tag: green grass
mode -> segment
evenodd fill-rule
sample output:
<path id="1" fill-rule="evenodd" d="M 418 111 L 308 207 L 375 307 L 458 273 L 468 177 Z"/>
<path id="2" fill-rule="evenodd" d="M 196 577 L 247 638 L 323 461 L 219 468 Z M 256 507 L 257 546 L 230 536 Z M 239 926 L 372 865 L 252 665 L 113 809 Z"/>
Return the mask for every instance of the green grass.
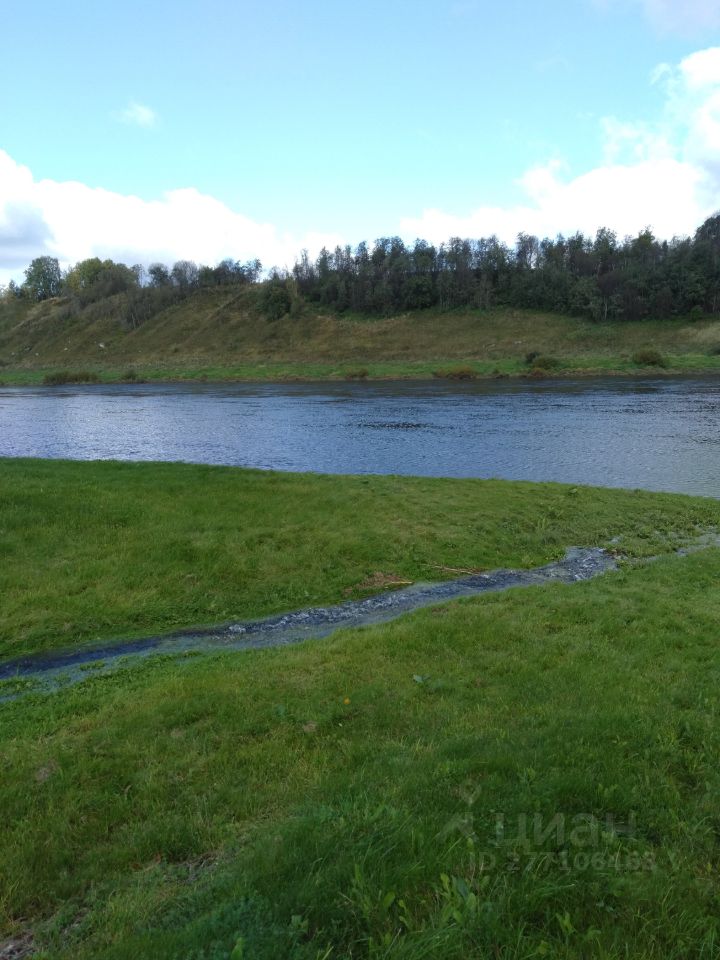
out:
<path id="1" fill-rule="evenodd" d="M 718 522 L 720 510 L 714 500 L 554 485 L 389 477 L 343 477 L 285 474 L 191 465 L 13 460 L 0 460 L 0 658 L 94 640 L 256 616 L 360 595 L 362 582 L 374 573 L 394 574 L 404 580 L 436 580 L 454 576 L 445 568 L 462 569 L 533 566 L 561 556 L 567 545 L 598 545 L 620 535 L 622 549 L 632 555 L 646 555 L 667 548 L 663 537 L 669 532 L 680 534 Z"/>
<path id="2" fill-rule="evenodd" d="M 96 366 L 91 374 L 99 383 L 208 382 L 291 382 L 361 380 L 397 380 L 531 378 L 538 376 L 535 369 L 518 359 L 483 361 L 470 358 L 457 365 L 446 359 L 418 362 L 367 362 L 361 368 L 355 363 L 262 362 L 230 365 L 213 364 L 201 365 L 159 365 L 155 363 L 141 367 L 133 379 L 127 377 L 125 367 Z M 543 377 L 554 378 L 605 376 L 663 376 L 677 374 L 712 374 L 720 371 L 720 356 L 704 356 L 700 354 L 676 354 L 668 357 L 664 367 L 651 367 L 634 363 L 624 356 L 581 356 L 560 361 L 557 366 L 541 372 Z M 22 369 L 0 370 L 0 386 L 15 386 L 48 385 L 48 380 L 56 375 L 55 367 L 43 367 L 38 369 Z M 455 372 L 458 368 L 472 372 L 470 376 L 458 377 Z M 84 375 L 80 380 L 64 379 L 64 383 L 89 382 Z M 70 371 L 70 378 L 78 376 Z M 361 369 L 363 376 L 356 374 Z"/>
<path id="3" fill-rule="evenodd" d="M 715 636 L 720 609 L 720 558 L 715 550 L 573 587 L 550 587 L 430 609 L 386 627 L 349 632 L 299 648 L 150 665 L 44 699 L 40 697 L 4 707 L 2 743 L 5 777 L 0 794 L 7 825 L 0 839 L 8 929 L 32 929 L 49 957 L 226 957 L 242 938 L 248 957 L 612 957 L 695 958 L 717 956 L 717 798 L 720 745 L 716 691 L 720 676 Z"/>
<path id="4" fill-rule="evenodd" d="M 269 322 L 258 308 L 257 290 L 247 289 L 231 296 L 221 291 L 204 291 L 154 317 L 137 329 L 125 329 L 118 320 L 118 305 L 112 298 L 71 319 L 64 300 L 6 306 L 0 312 L 0 381 L 8 385 L 41 382 L 46 375 L 88 371 L 107 381 L 122 381 L 130 368 L 143 380 L 203 379 L 280 380 L 342 379 L 365 369 L 369 379 L 398 378 L 429 378 L 437 373 L 465 366 L 480 377 L 527 375 L 529 368 L 524 359 L 530 353 L 558 359 L 552 376 L 647 373 L 648 368 L 631 357 L 646 350 L 658 350 L 666 361 L 665 373 L 720 371 L 720 322 L 709 319 L 690 321 L 686 319 L 604 323 L 530 310 L 425 310 L 384 318 L 328 314 L 309 304 L 300 315 Z"/>
<path id="5" fill-rule="evenodd" d="M 1 707 L 0 937 L 33 936 L 37 957 L 174 960 L 368 958 L 633 958 L 685 960 L 718 956 L 720 729 L 717 693 L 720 550 L 625 566 L 590 583 L 536 587 L 433 607 L 381 627 L 346 631 L 296 647 L 247 653 L 159 657 L 48 695 L 37 692 Z M 110 635 L 143 625 L 131 619 L 142 584 L 146 622 L 164 623 L 164 585 L 174 616 L 209 614 L 207 590 L 255 614 L 312 599 L 337 599 L 372 570 L 427 576 L 429 563 L 468 566 L 533 564 L 559 554 L 566 543 L 596 543 L 618 534 L 633 557 L 670 549 L 675 534 L 718 522 L 718 503 L 676 496 L 500 482 L 299 476 L 173 465 L 78 464 L 7 461 L 0 463 L 3 630 L 34 622 L 21 645 L 30 650 L 55 643 L 54 606 L 87 630 Z M 179 592 L 174 578 L 193 569 L 198 579 Z"/>

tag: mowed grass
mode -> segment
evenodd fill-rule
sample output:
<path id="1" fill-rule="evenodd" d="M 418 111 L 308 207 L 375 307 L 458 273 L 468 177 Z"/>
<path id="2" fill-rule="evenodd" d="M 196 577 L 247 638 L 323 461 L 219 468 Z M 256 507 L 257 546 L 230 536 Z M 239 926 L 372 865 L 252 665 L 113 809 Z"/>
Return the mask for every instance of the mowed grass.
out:
<path id="1" fill-rule="evenodd" d="M 369 958 L 651 958 L 675 960 L 718 957 L 720 734 L 719 703 L 720 551 L 710 550 L 615 572 L 588 583 L 516 590 L 420 611 L 386 626 L 344 632 L 294 648 L 155 661 L 45 697 L 36 696 L 1 707 L 0 894 L 4 935 L 34 943 L 35 957 L 175 960 Z M 507 486 L 505 496 L 541 517 L 549 489 Z M 618 515 L 630 526 L 636 513 L 633 495 L 611 494 Z M 508 554 L 528 550 L 516 529 L 505 536 Z"/>
<path id="2" fill-rule="evenodd" d="M 367 582 L 378 574 L 410 581 L 447 579 L 468 570 L 536 565 L 562 556 L 566 545 L 599 546 L 618 536 L 617 548 L 634 557 L 671 549 L 674 537 L 718 524 L 720 509 L 715 501 L 649 493 L 492 481 L 455 481 L 397 477 L 345 477 L 286 474 L 192 465 L 14 460 L 0 460 L 0 659 L 79 643 L 252 617 L 367 594 Z"/>

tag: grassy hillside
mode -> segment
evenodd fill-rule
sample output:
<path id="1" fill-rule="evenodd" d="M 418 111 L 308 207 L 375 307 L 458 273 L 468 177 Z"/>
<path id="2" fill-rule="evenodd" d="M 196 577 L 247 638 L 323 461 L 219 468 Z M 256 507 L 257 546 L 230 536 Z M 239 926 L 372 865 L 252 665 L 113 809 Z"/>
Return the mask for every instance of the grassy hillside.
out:
<path id="1" fill-rule="evenodd" d="M 718 522 L 718 502 L 655 494 L 500 482 L 298 476 L 176 465 L 81 464 L 5 461 L 0 474 L 4 653 L 243 610 L 255 613 L 365 589 L 368 573 L 402 573 L 405 578 L 449 575 L 447 568 L 536 562 L 556 555 L 565 543 L 602 542 L 615 535 L 633 557 L 662 551 L 662 558 L 576 585 L 548 585 L 429 608 L 384 626 L 347 631 L 293 648 L 151 660 L 49 695 L 35 694 L 1 706 L 0 952 L 13 957 L 181 960 L 417 960 L 435 958 L 700 960 L 718 954 L 720 730 L 717 713 L 720 550 L 674 556 L 672 535 Z"/>
<path id="2" fill-rule="evenodd" d="M 118 322 L 119 304 L 112 299 L 92 304 L 78 317 L 70 317 L 67 302 L 58 300 L 41 303 L 0 305 L 0 379 L 6 383 L 38 381 L 46 371 L 83 369 L 98 373 L 104 379 L 117 379 L 133 371 L 144 379 L 187 377 L 271 379 L 359 376 L 382 377 L 443 375 L 465 366 L 477 375 L 527 374 L 526 354 L 533 352 L 558 360 L 551 373 L 636 372 L 644 367 L 631 359 L 637 351 L 652 347 L 664 355 L 667 370 L 720 370 L 720 322 L 711 320 L 596 323 L 565 316 L 506 309 L 491 310 L 421 311 L 387 318 L 337 317 L 306 304 L 297 315 L 270 321 L 261 313 L 256 288 L 241 288 L 239 293 L 203 290 L 152 318 L 135 330 Z"/>

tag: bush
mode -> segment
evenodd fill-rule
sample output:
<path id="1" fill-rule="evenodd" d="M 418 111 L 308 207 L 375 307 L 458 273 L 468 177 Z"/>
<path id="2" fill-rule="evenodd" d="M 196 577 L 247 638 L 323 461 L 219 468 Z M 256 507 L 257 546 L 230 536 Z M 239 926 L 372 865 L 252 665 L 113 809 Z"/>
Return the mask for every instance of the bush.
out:
<path id="1" fill-rule="evenodd" d="M 632 356 L 631 359 L 634 364 L 642 366 L 652 366 L 665 367 L 666 363 L 665 359 L 656 349 L 646 348 L 635 352 Z"/>
<path id="2" fill-rule="evenodd" d="M 525 363 L 528 365 L 532 365 L 534 362 L 540 355 L 538 351 L 531 351 L 526 354 L 525 359 Z"/>
<path id="3" fill-rule="evenodd" d="M 369 371 L 365 368 L 361 368 L 361 369 L 349 371 L 345 373 L 345 378 L 349 380 L 362 380 L 366 379 L 369 375 Z"/>
<path id="4" fill-rule="evenodd" d="M 56 371 L 45 375 L 42 382 L 45 385 L 53 386 L 67 384 L 90 384 L 100 382 L 100 378 L 97 373 L 86 371 L 79 371 L 75 372 L 65 371 Z"/>
<path id="5" fill-rule="evenodd" d="M 531 365 L 536 369 L 545 371 L 555 369 L 560 366 L 560 361 L 555 357 L 544 355 L 535 355 Z"/>
<path id="6" fill-rule="evenodd" d="M 694 305 L 689 312 L 689 319 L 692 321 L 697 321 L 702 320 L 704 316 L 704 311 L 701 305 Z"/>
<path id="7" fill-rule="evenodd" d="M 433 371 L 433 377 L 438 378 L 452 380 L 469 380 L 476 379 L 477 375 L 476 371 L 468 366 L 460 366 L 443 370 Z"/>
<path id="8" fill-rule="evenodd" d="M 272 321 L 278 320 L 290 312 L 292 302 L 290 293 L 285 282 L 281 280 L 269 280 L 263 285 L 261 296 L 261 309 L 267 318 Z"/>
<path id="9" fill-rule="evenodd" d="M 139 376 L 137 372 L 134 368 L 129 368 L 121 375 L 120 380 L 127 382 L 134 382 L 138 380 Z"/>

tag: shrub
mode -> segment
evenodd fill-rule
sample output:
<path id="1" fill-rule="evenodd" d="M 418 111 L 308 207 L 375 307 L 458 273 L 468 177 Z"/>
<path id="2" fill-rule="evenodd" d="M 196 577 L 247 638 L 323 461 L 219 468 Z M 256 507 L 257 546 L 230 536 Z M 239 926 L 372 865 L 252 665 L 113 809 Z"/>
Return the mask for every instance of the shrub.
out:
<path id="1" fill-rule="evenodd" d="M 544 355 L 535 355 L 531 365 L 536 369 L 542 370 L 544 371 L 558 368 L 560 365 L 560 361 L 555 357 Z"/>
<path id="2" fill-rule="evenodd" d="M 460 366 L 443 370 L 433 371 L 433 377 L 438 378 L 452 380 L 469 380 L 476 379 L 477 375 L 476 371 L 468 366 Z"/>
<path id="3" fill-rule="evenodd" d="M 540 355 L 538 351 L 531 351 L 526 354 L 525 359 L 525 363 L 528 365 L 532 365 L 534 362 Z"/>
<path id="4" fill-rule="evenodd" d="M 43 384 L 51 386 L 67 384 L 88 384 L 100 382 L 100 378 L 97 373 L 88 371 L 78 371 L 74 372 L 68 371 L 56 371 L 45 375 L 43 379 Z"/>
<path id="5" fill-rule="evenodd" d="M 261 295 L 261 308 L 267 318 L 272 321 L 281 319 L 284 316 L 289 313 L 291 306 L 291 298 L 290 293 L 285 282 L 279 279 L 274 279 L 266 281 L 262 288 Z"/>
<path id="6" fill-rule="evenodd" d="M 698 305 L 694 305 L 689 312 L 689 319 L 692 321 L 698 321 L 703 319 L 704 313 L 702 306 Z"/>
<path id="7" fill-rule="evenodd" d="M 646 348 L 637 351 L 632 355 L 631 359 L 634 364 L 642 366 L 651 366 L 666 367 L 666 362 L 663 356 L 656 349 Z"/>
<path id="8" fill-rule="evenodd" d="M 130 368 L 121 375 L 120 380 L 127 382 L 134 382 L 138 380 L 139 376 L 137 372 L 134 368 Z"/>
<path id="9" fill-rule="evenodd" d="M 360 368 L 362 369 L 347 371 L 344 377 L 349 380 L 361 380 L 366 379 L 369 375 L 369 371 L 365 368 Z"/>

